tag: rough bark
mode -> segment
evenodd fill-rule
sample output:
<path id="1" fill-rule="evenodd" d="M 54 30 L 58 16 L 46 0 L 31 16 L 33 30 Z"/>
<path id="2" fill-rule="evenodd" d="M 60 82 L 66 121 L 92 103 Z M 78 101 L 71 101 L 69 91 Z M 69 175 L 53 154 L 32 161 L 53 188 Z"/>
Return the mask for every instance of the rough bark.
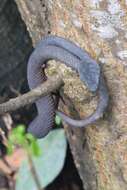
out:
<path id="1" fill-rule="evenodd" d="M 19 14 L 16 3 L 12 0 L 1 0 L 0 3 L 0 85 L 0 91 L 1 97 L 10 95 L 9 94 L 9 89 L 12 87 L 20 91 L 23 86 L 24 89 L 24 84 L 26 84 L 26 73 L 26 65 L 28 57 L 32 49 L 32 45 L 28 32 L 26 31 L 26 27 L 24 23 Z"/>
<path id="2" fill-rule="evenodd" d="M 61 0 L 25 0 L 16 0 L 18 7 L 30 33 L 34 45 L 41 39 L 42 36 L 50 32 L 54 34 L 68 38 L 80 45 L 83 48 L 89 52 L 92 57 L 102 62 L 103 64 L 103 71 L 107 80 L 107 86 L 108 84 L 111 99 L 110 100 L 109 110 L 101 120 L 86 129 L 74 129 L 67 126 L 65 127 L 71 149 L 73 154 L 74 160 L 82 180 L 85 190 L 126 190 L 127 186 L 127 107 L 127 73 L 126 69 L 127 49 L 127 28 L 126 24 L 127 16 L 126 11 L 127 5 L 127 1 L 109 0 Z M 81 117 L 90 113 L 95 107 L 97 102 L 97 98 L 88 92 L 86 88 L 82 84 L 74 72 L 62 65 L 58 66 L 53 65 L 50 69 L 51 72 L 57 71 L 62 74 L 65 81 L 64 93 L 68 96 Z M 76 112 L 68 106 L 68 108 L 64 108 L 65 112 L 70 112 L 74 115 Z"/>

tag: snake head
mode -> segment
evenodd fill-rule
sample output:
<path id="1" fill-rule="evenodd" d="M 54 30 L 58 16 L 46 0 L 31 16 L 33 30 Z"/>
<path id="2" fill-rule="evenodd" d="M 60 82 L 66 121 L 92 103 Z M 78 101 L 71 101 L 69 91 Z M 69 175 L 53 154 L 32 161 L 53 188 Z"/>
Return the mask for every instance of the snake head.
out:
<path id="1" fill-rule="evenodd" d="M 100 72 L 100 67 L 98 63 L 97 65 L 97 62 L 90 58 L 91 59 L 85 59 L 85 61 L 82 61 L 79 67 L 79 72 L 80 78 L 86 85 L 90 91 L 95 92 L 97 89 L 99 84 Z"/>

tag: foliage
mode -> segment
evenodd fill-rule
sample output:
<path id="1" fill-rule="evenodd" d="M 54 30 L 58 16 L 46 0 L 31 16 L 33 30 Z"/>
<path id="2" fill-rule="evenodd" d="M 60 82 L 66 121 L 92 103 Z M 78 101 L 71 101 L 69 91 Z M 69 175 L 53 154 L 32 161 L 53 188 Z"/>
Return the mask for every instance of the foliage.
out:
<path id="1" fill-rule="evenodd" d="M 62 169 L 64 164 L 66 154 L 67 144 L 67 143 L 64 131 L 63 129 L 58 129 L 51 131 L 45 138 L 37 140 L 37 141 L 43 152 L 41 156 L 35 157 L 33 158 L 33 162 L 38 176 L 40 181 L 43 188 L 45 187 L 55 179 Z M 35 181 L 34 181 L 30 171 L 29 165 L 27 160 L 25 160 L 22 164 L 19 170 L 16 183 L 16 190 L 20 190 L 27 189 L 34 190 L 38 189 L 36 187 Z"/>
<path id="2" fill-rule="evenodd" d="M 59 126 L 60 126 L 62 122 L 61 118 L 57 115 L 56 114 L 55 121 L 56 125 Z"/>
<path id="3" fill-rule="evenodd" d="M 20 145 L 22 147 L 28 152 L 34 156 L 39 156 L 41 153 L 41 149 L 40 149 L 36 139 L 33 135 L 29 133 L 25 133 L 25 126 L 23 125 L 19 125 L 15 128 L 13 128 L 8 138 L 8 147 L 7 145 L 8 154 L 11 154 L 13 152 L 15 145 Z"/>

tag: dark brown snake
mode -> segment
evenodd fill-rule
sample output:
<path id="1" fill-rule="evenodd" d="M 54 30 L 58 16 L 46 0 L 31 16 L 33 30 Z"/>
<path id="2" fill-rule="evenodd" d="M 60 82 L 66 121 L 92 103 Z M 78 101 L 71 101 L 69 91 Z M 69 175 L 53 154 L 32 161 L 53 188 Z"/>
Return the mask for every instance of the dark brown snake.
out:
<path id="1" fill-rule="evenodd" d="M 71 118 L 65 114 L 60 111 L 56 110 L 54 99 L 52 94 L 48 94 L 48 95 L 43 97 L 36 101 L 37 111 L 38 109 L 38 114 L 36 118 L 31 122 L 28 128 L 28 132 L 32 133 L 36 138 L 41 138 L 48 134 L 48 133 L 54 125 L 55 117 L 56 112 L 65 122 L 74 127 L 85 127 L 93 123 L 101 117 L 102 117 L 107 107 L 109 99 L 108 91 L 105 82 L 100 66 L 97 62 L 90 57 L 88 53 L 72 42 L 63 38 L 55 36 L 47 36 L 39 42 L 29 59 L 27 72 L 28 82 L 30 89 L 32 89 L 36 87 L 40 84 L 47 80 L 44 67 L 47 62 L 54 59 L 63 63 L 67 66 L 78 72 L 80 78 L 83 82 L 88 88 L 92 92 L 97 92 L 99 98 L 97 107 L 94 113 L 86 118 L 80 120 L 76 120 Z"/>

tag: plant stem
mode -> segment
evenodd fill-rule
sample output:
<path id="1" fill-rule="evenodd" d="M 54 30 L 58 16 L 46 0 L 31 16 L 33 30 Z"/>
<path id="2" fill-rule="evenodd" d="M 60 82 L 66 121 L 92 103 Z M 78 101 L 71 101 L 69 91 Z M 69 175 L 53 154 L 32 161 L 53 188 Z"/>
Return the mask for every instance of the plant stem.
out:
<path id="1" fill-rule="evenodd" d="M 44 190 L 41 186 L 41 184 L 37 173 L 32 159 L 31 156 L 31 155 L 28 151 L 27 155 L 28 157 L 28 161 L 30 168 L 31 173 L 35 182 L 38 189 L 39 190 Z"/>

